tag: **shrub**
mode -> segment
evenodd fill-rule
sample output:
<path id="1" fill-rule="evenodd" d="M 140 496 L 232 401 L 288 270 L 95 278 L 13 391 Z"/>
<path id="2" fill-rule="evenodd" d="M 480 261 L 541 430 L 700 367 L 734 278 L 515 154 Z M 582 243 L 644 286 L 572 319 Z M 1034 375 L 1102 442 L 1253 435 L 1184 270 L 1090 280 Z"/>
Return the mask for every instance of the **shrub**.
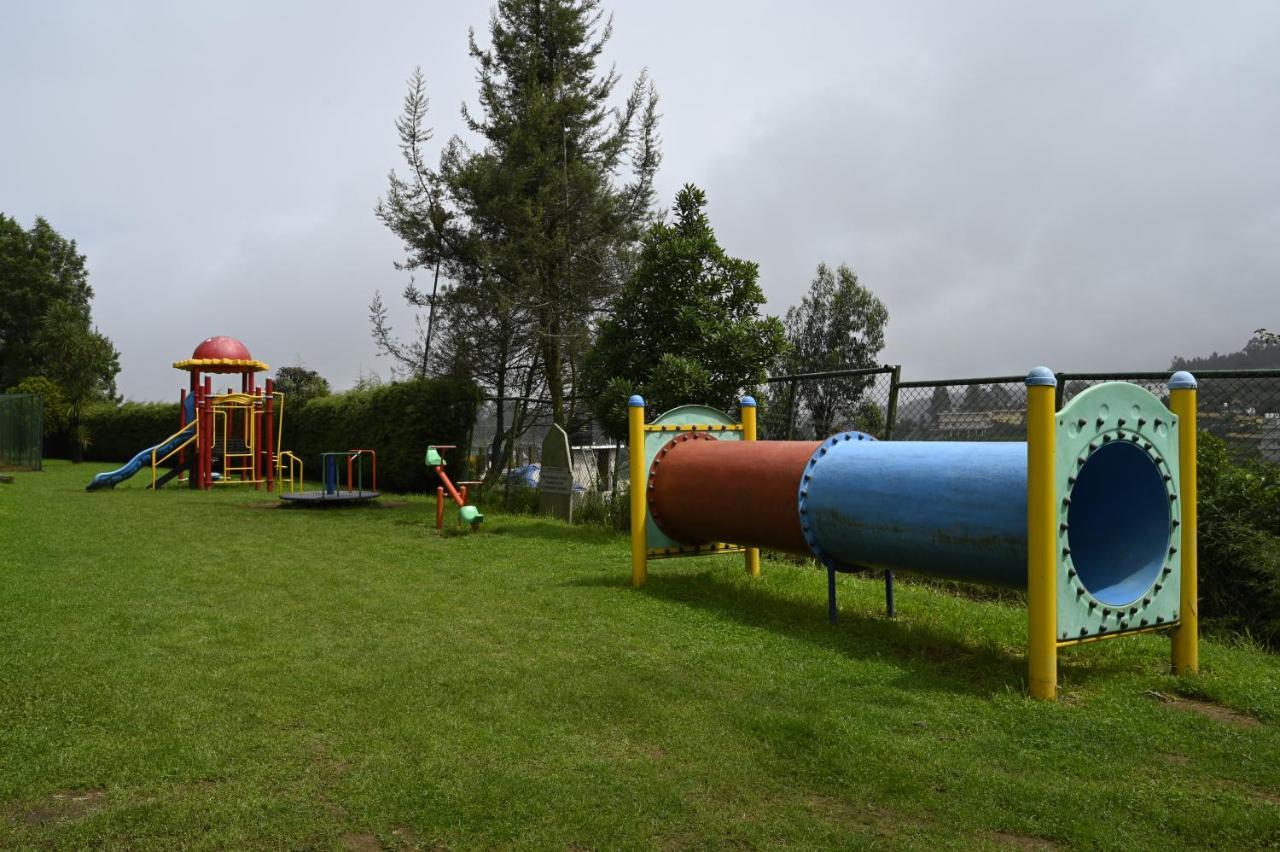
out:
<path id="1" fill-rule="evenodd" d="M 1280 646 L 1280 466 L 1257 459 L 1233 460 L 1224 441 L 1204 431 L 1198 437 L 1198 465 L 1200 614 L 1225 627 L 1250 634 L 1271 647 Z"/>
<path id="2" fill-rule="evenodd" d="M 176 401 L 172 403 L 126 403 L 122 405 L 102 404 L 90 407 L 82 416 L 82 424 L 87 428 L 88 442 L 83 454 L 86 460 L 117 462 L 128 460 L 142 450 L 155 444 L 179 430 L 179 406 Z"/>
<path id="3" fill-rule="evenodd" d="M 307 478 L 314 482 L 320 478 L 320 456 L 322 452 L 361 448 L 373 449 L 377 452 L 379 489 L 403 492 L 433 492 L 437 484 L 435 474 L 425 466 L 424 457 L 428 444 L 452 444 L 465 448 L 475 419 L 480 394 L 474 384 L 459 379 L 441 378 L 395 383 L 318 398 L 287 408 L 281 445 L 303 459 Z M 461 450 L 445 452 L 452 478 L 465 479 L 465 453 Z"/>

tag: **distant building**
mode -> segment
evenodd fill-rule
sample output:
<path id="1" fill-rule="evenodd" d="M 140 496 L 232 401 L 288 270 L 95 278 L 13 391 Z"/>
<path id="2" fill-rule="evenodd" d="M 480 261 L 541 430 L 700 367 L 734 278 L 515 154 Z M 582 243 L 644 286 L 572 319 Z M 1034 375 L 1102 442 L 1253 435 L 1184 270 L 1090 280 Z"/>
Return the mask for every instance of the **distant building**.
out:
<path id="1" fill-rule="evenodd" d="M 1280 413 L 1265 413 L 1263 417 L 1262 427 L 1260 431 L 1258 448 L 1262 457 L 1271 462 L 1280 463 Z"/>

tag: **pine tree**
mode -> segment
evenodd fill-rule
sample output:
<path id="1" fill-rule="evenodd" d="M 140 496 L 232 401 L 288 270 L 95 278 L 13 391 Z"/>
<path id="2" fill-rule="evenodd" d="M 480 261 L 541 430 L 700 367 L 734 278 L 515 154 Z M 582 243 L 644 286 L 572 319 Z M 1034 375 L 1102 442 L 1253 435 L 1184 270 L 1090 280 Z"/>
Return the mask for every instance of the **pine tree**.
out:
<path id="1" fill-rule="evenodd" d="M 453 290 L 473 288 L 487 296 L 471 301 L 503 306 L 516 324 L 517 349 L 534 351 L 554 422 L 565 426 L 571 418 L 565 402 L 595 316 L 618 285 L 624 259 L 652 217 L 653 179 L 659 160 L 656 91 L 642 74 L 621 106 L 611 106 L 619 77 L 611 70 L 600 74 L 597 65 L 611 33 L 611 22 L 603 22 L 598 0 L 500 0 L 489 21 L 489 45 L 482 47 L 472 31 L 468 48 L 477 65 L 479 108 L 464 107 L 464 121 L 480 144 L 474 149 L 457 136 L 444 147 L 438 172 L 428 168 L 420 151 L 431 135 L 425 127 L 426 89 L 413 80 L 399 128 L 410 177 L 392 176 L 390 190 L 377 213 L 404 241 L 409 254 L 405 267 L 441 267 Z"/>

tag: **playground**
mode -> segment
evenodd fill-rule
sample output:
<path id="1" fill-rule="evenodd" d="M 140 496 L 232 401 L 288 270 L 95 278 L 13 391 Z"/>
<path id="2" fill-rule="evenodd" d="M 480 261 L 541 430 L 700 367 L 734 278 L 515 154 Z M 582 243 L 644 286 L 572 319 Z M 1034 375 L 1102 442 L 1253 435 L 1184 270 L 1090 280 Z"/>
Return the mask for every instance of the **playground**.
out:
<path id="1" fill-rule="evenodd" d="M 446 534 L 436 533 L 434 498 L 385 494 L 380 502 L 336 512 L 290 511 L 273 492 L 244 488 L 148 490 L 141 475 L 105 494 L 84 491 L 86 477 L 117 466 L 46 461 L 44 472 L 17 473 L 0 498 L 0 531 L 10 548 L 0 592 L 0 847 L 287 848 L 666 848 L 862 846 L 964 848 L 1258 848 L 1280 837 L 1280 660 L 1246 644 L 1204 636 L 1195 678 L 1169 674 L 1169 637 L 1152 633 L 1060 649 L 1057 703 L 1027 697 L 1027 605 L 1014 597 L 967 597 L 899 578 L 896 619 L 886 618 L 880 577 L 838 574 L 839 621 L 827 623 L 827 575 L 810 564 L 765 558 L 760 577 L 749 577 L 740 554 L 656 561 L 641 589 L 631 587 L 628 536 L 541 518 L 510 516 L 487 504 L 482 532 L 459 535 L 451 499 Z"/>

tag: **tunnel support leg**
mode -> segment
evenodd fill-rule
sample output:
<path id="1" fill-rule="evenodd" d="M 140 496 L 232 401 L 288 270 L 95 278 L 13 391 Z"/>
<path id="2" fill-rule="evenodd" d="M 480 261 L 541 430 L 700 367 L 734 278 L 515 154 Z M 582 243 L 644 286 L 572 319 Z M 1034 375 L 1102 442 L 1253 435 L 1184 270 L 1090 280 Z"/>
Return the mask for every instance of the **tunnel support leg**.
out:
<path id="1" fill-rule="evenodd" d="M 886 612 L 887 618 L 894 618 L 896 614 L 894 595 L 894 573 L 890 570 L 886 570 L 884 575 L 885 583 L 885 592 Z"/>
<path id="2" fill-rule="evenodd" d="M 828 564 L 827 569 L 828 591 L 828 615 L 830 624 L 836 624 L 838 619 L 836 593 L 836 570 Z"/>
<path id="3" fill-rule="evenodd" d="M 632 586 L 641 587 L 647 579 L 646 534 L 646 490 L 644 412 L 644 399 L 638 395 L 632 395 L 628 403 L 629 452 L 631 560 Z"/>
<path id="4" fill-rule="evenodd" d="M 1197 500 L 1196 486 L 1197 472 L 1197 382 L 1189 372 L 1178 372 L 1169 380 L 1170 408 L 1178 418 L 1179 495 L 1181 514 L 1180 531 L 1181 573 L 1179 623 L 1172 636 L 1172 670 L 1179 676 L 1198 672 L 1198 625 Z"/>
<path id="5" fill-rule="evenodd" d="M 1033 370 L 1027 377 L 1027 512 L 1028 574 L 1027 578 L 1029 621 L 1028 651 L 1029 661 L 1029 689 L 1031 697 L 1040 700 L 1055 700 L 1057 684 L 1056 588 L 1057 557 L 1056 548 L 1056 527 L 1058 510 L 1055 487 L 1055 376 L 1046 367 Z"/>

